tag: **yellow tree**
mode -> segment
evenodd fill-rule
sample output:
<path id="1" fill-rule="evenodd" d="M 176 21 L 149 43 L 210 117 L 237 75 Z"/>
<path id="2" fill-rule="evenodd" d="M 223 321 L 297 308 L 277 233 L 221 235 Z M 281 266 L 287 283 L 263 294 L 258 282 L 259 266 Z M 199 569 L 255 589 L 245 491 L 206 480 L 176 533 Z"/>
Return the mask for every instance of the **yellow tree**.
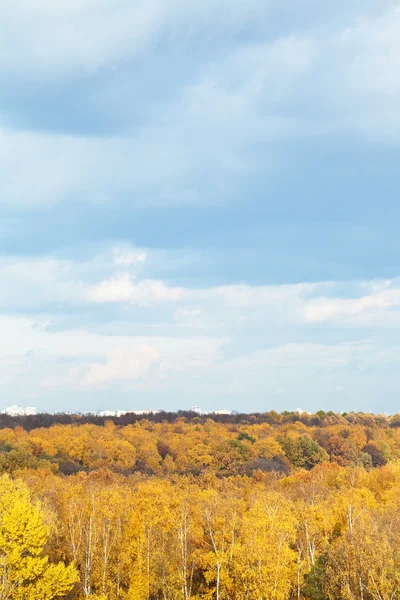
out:
<path id="1" fill-rule="evenodd" d="M 197 511 L 197 498 L 199 491 L 195 484 L 186 483 L 182 486 L 176 487 L 170 500 L 169 507 L 170 519 L 164 521 L 163 534 L 165 550 L 161 558 L 162 570 L 162 594 L 165 599 L 172 600 L 190 600 L 195 594 L 196 572 L 199 565 L 199 555 L 197 544 L 202 535 L 202 530 Z"/>
<path id="2" fill-rule="evenodd" d="M 291 590 L 295 586 L 297 573 L 297 556 L 293 548 L 296 533 L 295 520 L 291 503 L 279 494 L 272 492 L 253 498 L 251 504 L 241 520 L 241 528 L 239 542 L 235 547 L 233 565 L 233 574 L 236 590 L 236 600 L 245 600 L 249 598 L 256 600 L 287 600 Z"/>
<path id="3" fill-rule="evenodd" d="M 60 527 L 64 540 L 65 550 L 78 566 L 80 573 L 80 581 L 84 597 L 91 598 L 96 593 L 111 599 L 117 592 L 120 586 L 123 565 L 120 560 L 122 530 L 126 513 L 126 492 L 124 487 L 118 484 L 118 478 L 106 472 L 99 471 L 88 476 L 82 474 L 64 481 L 58 495 L 57 503 L 60 516 Z"/>
<path id="4" fill-rule="evenodd" d="M 199 559 L 207 585 L 209 597 L 218 600 L 223 600 L 229 598 L 232 581 L 230 573 L 234 550 L 237 540 L 237 532 L 240 515 L 240 505 L 235 488 L 227 482 L 218 489 L 205 489 L 199 496 L 198 508 L 200 521 L 203 531 Z"/>
<path id="5" fill-rule="evenodd" d="M 151 480 L 139 484 L 130 497 L 130 507 L 122 543 L 123 552 L 121 556 L 128 570 L 129 588 L 127 596 L 130 600 L 146 600 L 150 597 L 158 597 L 165 586 L 166 572 L 169 562 L 168 555 L 170 551 L 166 543 L 167 533 L 172 526 L 169 506 L 173 491 L 169 483 L 159 480 Z M 165 591 L 161 594 L 164 598 L 168 597 Z"/>
<path id="6" fill-rule="evenodd" d="M 342 535 L 332 543 L 328 557 L 325 588 L 328 598 L 336 599 L 338 597 L 348 600 L 368 600 L 372 598 L 378 600 L 392 600 L 399 597 L 398 592 L 400 588 L 400 577 L 398 571 L 399 557 L 398 510 L 393 512 L 385 510 L 380 514 L 375 500 L 370 492 L 364 488 L 356 490 L 349 490 L 343 499 L 344 515 L 343 521 L 344 529 Z"/>
<path id="7" fill-rule="evenodd" d="M 44 523 L 43 516 L 39 505 L 34 505 L 31 501 L 29 490 L 23 482 L 19 481 L 14 482 L 6 475 L 0 478 L 0 600 L 49 600 L 64 596 L 72 589 L 77 579 L 77 574 L 73 565 L 66 566 L 62 563 L 50 564 L 44 553 L 44 548 L 49 534 L 49 530 Z"/>
<path id="8" fill-rule="evenodd" d="M 324 476 L 324 472 L 331 469 L 332 465 L 325 463 L 310 472 L 298 471 L 292 477 L 287 479 L 287 486 L 282 480 L 281 487 L 289 492 L 296 522 L 296 539 L 295 546 L 298 556 L 297 591 L 297 598 L 301 598 L 301 589 L 304 576 L 314 577 L 314 571 L 318 571 L 328 549 L 330 540 L 334 537 L 334 531 L 342 505 L 337 502 L 337 495 L 330 487 Z"/>

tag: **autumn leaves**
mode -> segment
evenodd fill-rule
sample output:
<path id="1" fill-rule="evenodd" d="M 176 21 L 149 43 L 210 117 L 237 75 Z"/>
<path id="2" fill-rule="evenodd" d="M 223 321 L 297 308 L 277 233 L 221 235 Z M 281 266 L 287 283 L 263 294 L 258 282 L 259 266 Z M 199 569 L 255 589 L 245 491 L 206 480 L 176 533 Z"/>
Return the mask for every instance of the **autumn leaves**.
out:
<path id="1" fill-rule="evenodd" d="M 400 466 L 396 463 L 400 446 L 399 429 L 388 426 L 334 423 L 318 428 L 296 422 L 274 427 L 267 424 L 234 425 L 211 422 L 189 423 L 179 418 L 174 424 L 143 422 L 125 427 L 84 425 L 75 427 L 59 425 L 27 432 L 20 428 L 0 430 L 0 467 L 13 474 L 0 477 L 0 600 L 50 600 L 63 597 L 73 600 L 394 600 L 400 599 Z M 59 466 L 68 464 L 71 469 L 67 476 Z"/>
<path id="2" fill-rule="evenodd" d="M 325 462 L 311 471 L 300 470 L 288 477 L 258 479 L 238 476 L 221 479 L 211 474 L 198 478 L 176 476 L 172 479 L 140 476 L 126 477 L 105 471 L 62 478 L 48 471 L 27 470 L 20 473 L 26 484 L 7 478 L 0 480 L 2 516 L 0 545 L 6 594 L 0 597 L 20 600 L 49 599 L 63 595 L 71 587 L 68 598 L 99 600 L 146 600 L 150 599 L 185 600 L 213 599 L 218 600 L 338 600 L 386 600 L 399 598 L 400 567 L 400 466 L 392 465 L 368 472 L 361 468 L 346 468 Z M 30 498 L 41 498 L 40 507 Z M 25 484 L 32 488 L 31 497 Z"/>
<path id="3" fill-rule="evenodd" d="M 78 574 L 73 565 L 67 567 L 62 563 L 55 564 L 49 563 L 48 558 L 43 551 L 49 535 L 49 529 L 44 523 L 44 516 L 39 505 L 31 503 L 30 494 L 27 487 L 20 481 L 13 482 L 7 475 L 0 477 L 0 600 L 51 600 L 57 597 L 63 596 L 73 588 L 78 579 Z"/>
<path id="4" fill-rule="evenodd" d="M 325 462 L 334 462 L 344 466 L 362 466 L 367 469 L 382 466 L 392 460 L 400 459 L 400 430 L 387 420 L 380 424 L 371 418 L 366 425 L 351 422 L 337 414 L 316 427 L 299 421 L 278 423 L 271 426 L 267 423 L 225 424 L 207 420 L 203 423 L 178 418 L 172 423 L 156 423 L 144 420 L 133 425 L 117 426 L 110 421 L 103 426 L 90 425 L 58 425 L 26 431 L 19 427 L 12 429 L 0 429 L 0 472 L 13 473 L 26 468 L 40 468 L 67 475 L 104 468 L 127 476 L 137 472 L 155 476 L 195 475 L 214 473 L 221 477 L 238 475 L 257 476 L 268 471 L 287 476 L 293 469 L 310 469 Z M 362 422 L 369 416 L 355 415 Z"/>

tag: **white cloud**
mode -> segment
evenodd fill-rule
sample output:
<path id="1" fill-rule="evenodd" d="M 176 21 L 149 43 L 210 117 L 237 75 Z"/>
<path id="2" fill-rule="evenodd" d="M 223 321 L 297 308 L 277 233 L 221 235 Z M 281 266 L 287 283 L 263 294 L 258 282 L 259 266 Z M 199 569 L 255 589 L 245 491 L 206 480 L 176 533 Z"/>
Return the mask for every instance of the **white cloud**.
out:
<path id="1" fill-rule="evenodd" d="M 87 293 L 88 300 L 97 303 L 133 303 L 142 306 L 146 306 L 160 303 L 177 301 L 182 297 L 183 289 L 167 287 L 162 281 L 152 280 L 143 280 L 136 284 L 129 275 L 122 275 L 122 276 L 103 281 L 99 284 L 88 288 Z"/>
<path id="2" fill-rule="evenodd" d="M 118 248 L 114 249 L 114 260 L 115 264 L 119 265 L 130 266 L 134 266 L 145 263 L 147 258 L 147 252 L 143 251 L 135 251 L 128 247 L 126 248 Z"/>
<path id="3" fill-rule="evenodd" d="M 391 138 L 398 142 L 400 131 L 400 80 L 397 57 L 400 51 L 400 10 L 397 2 L 382 0 L 379 5 L 367 6 L 361 11 L 356 10 L 339 21 L 339 26 L 328 28 L 326 22 L 324 30 L 314 30 L 315 53 L 318 57 L 313 66 L 310 76 L 296 91 L 296 96 L 313 107 L 313 118 L 309 125 L 313 135 L 331 135 L 338 131 L 343 135 L 354 135 L 355 131 L 363 140 L 367 136 L 371 138 Z"/>
<path id="4" fill-rule="evenodd" d="M 320 367 L 332 367 L 348 365 L 351 362 L 354 350 L 352 344 L 343 344 L 335 345 L 308 343 L 293 343 L 271 348 L 263 351 L 250 353 L 244 356 L 240 356 L 227 363 L 227 367 L 238 371 L 245 370 L 258 371 L 260 375 L 263 369 L 289 368 Z"/>
<path id="5" fill-rule="evenodd" d="M 398 67 L 398 58 L 400 51 L 400 5 L 395 1 L 390 8 L 375 17 L 366 16 L 354 26 L 343 31 L 341 38 L 342 43 L 356 49 L 349 66 L 349 74 L 348 85 L 358 92 L 395 99 L 400 96 L 400 75 Z"/>
<path id="6" fill-rule="evenodd" d="M 381 86 L 390 91 L 388 95 L 397 98 L 397 68 L 391 57 L 396 56 L 397 13 L 388 12 L 385 16 L 371 18 L 364 24 L 322 38 L 320 32 L 298 35 L 287 33 L 266 42 L 235 45 L 216 55 L 215 60 L 202 63 L 190 79 L 183 75 L 166 103 L 152 108 L 150 121 L 144 119 L 133 135 L 128 125 L 124 136 L 94 137 L 0 130 L 0 158 L 4 167 L 0 203 L 8 207 L 53 204 L 79 197 L 83 202 L 111 202 L 129 193 L 133 205 L 154 204 L 188 204 L 220 201 L 231 197 L 238 176 L 259 171 L 265 175 L 281 166 L 282 152 L 278 157 L 271 145 L 289 138 L 320 134 L 339 124 L 352 127 L 385 117 L 373 116 L 377 104 L 370 104 L 370 96 Z M 60 2 L 57 10 L 38 0 L 22 0 L 18 3 L 8 1 L 0 10 L 13 24 L 8 35 L 22 36 L 24 19 L 33 19 L 23 43 L 0 39 L 0 57 L 2 43 L 17 53 L 22 52 L 21 68 L 32 68 L 36 51 L 38 65 L 59 67 L 63 60 L 80 67 L 112 62 L 121 50 L 121 57 L 126 57 L 125 44 L 132 43 L 132 50 L 142 45 L 163 27 L 172 35 L 168 28 L 175 19 L 198 19 L 192 27 L 212 28 L 218 22 L 220 9 L 207 2 L 196 8 L 178 0 L 167 3 L 163 0 L 127 2 L 119 0 L 120 8 L 108 0 L 79 4 L 73 1 L 72 7 Z M 293 109 L 293 96 L 303 102 L 307 94 L 312 94 L 335 113 L 335 122 L 313 123 Z M 231 6 L 225 18 L 240 22 L 239 16 L 252 15 L 252 25 L 265 4 L 256 0 Z M 364 78 L 364 70 L 387 55 L 389 59 L 382 70 L 379 65 Z M 29 45 L 35 39 L 35 22 L 38 28 L 39 41 L 33 50 Z M 256 154 L 250 150 L 253 144 L 262 145 L 263 151 Z M 29 59 L 22 55 L 27 44 L 29 48 Z M 392 104 L 388 114 L 396 113 L 396 104 Z M 191 139 L 196 141 L 190 152 L 187 147 Z M 235 173 L 235 180 L 225 176 L 225 172 Z M 107 111 L 116 109 L 108 100 Z M 119 95 L 115 100 L 118 106 L 123 99 Z M 344 97 L 347 103 L 346 110 L 342 110 Z M 338 66 L 332 64 L 337 55 Z M 54 35 L 58 40 L 45 39 Z M 131 122 L 131 112 L 126 117 Z"/>
<path id="7" fill-rule="evenodd" d="M 3 174 L 0 193 L 0 205 L 11 207 L 54 204 L 76 198 L 84 202 L 112 202 L 128 193 L 134 206 L 151 202 L 164 205 L 212 202 L 229 199 L 236 188 L 237 177 L 258 171 L 265 175 L 278 168 L 285 158 L 270 145 L 289 138 L 322 135 L 340 127 L 396 135 L 400 132 L 399 92 L 400 82 L 396 58 L 399 54 L 400 22 L 398 7 L 384 3 L 379 14 L 370 10 L 363 19 L 349 18 L 347 26 L 327 32 L 310 26 L 308 32 L 293 34 L 293 22 L 280 33 L 259 38 L 264 41 L 229 44 L 213 60 L 201 62 L 189 79 L 183 72 L 165 103 L 152 107 L 150 120 L 144 120 L 132 136 L 130 125 L 125 128 L 126 136 L 92 137 L 0 130 L 0 156 Z M 256 32 L 261 17 L 269 11 L 269 3 L 256 0 L 214 3 L 207 1 L 195 5 L 179 0 L 117 0 L 59 1 L 56 8 L 45 0 L 6 0 L 0 6 L 0 17 L 5 34 L 0 41 L 0 57 L 13 74 L 33 70 L 56 70 L 62 78 L 62 69 L 96 69 L 128 58 L 146 48 L 161 35 L 171 44 L 190 43 L 199 31 L 204 44 L 204 35 L 226 32 L 228 38 L 248 21 Z M 130 92 L 120 92 L 114 103 L 106 102 L 107 110 L 113 112 Z M 305 103 L 315 108 L 313 121 L 297 109 Z M 263 151 L 255 153 L 250 150 L 254 144 L 262 145 Z M 131 101 L 126 122 L 132 123 Z M 236 174 L 234 179 L 224 175 L 226 171 Z M 189 140 L 196 141 L 189 152 Z"/>
<path id="8" fill-rule="evenodd" d="M 391 323 L 395 318 L 400 324 L 400 288 L 396 285 L 392 286 L 390 282 L 384 282 L 379 286 L 371 285 L 371 294 L 362 296 L 357 298 L 318 298 L 310 300 L 305 307 L 305 317 L 308 322 L 327 322 L 331 321 L 344 323 L 356 319 L 356 324 L 382 324 L 382 319 L 386 319 Z"/>
<path id="9" fill-rule="evenodd" d="M 235 139 L 236 143 L 248 141 L 277 141 L 299 129 L 295 122 L 279 113 L 270 105 L 289 96 L 298 79 L 305 75 L 311 68 L 315 59 L 316 42 L 312 39 L 293 36 L 288 36 L 266 43 L 245 45 L 222 59 L 213 62 L 202 70 L 198 81 L 185 87 L 182 103 L 182 107 L 190 118 L 189 126 L 194 121 L 198 128 L 200 140 L 212 137 L 217 142 Z"/>
<path id="10" fill-rule="evenodd" d="M 176 311 L 174 318 L 177 323 L 182 326 L 197 329 L 202 329 L 206 328 L 207 316 L 204 310 L 200 307 L 194 307 L 190 308 L 181 308 Z"/>
<path id="11" fill-rule="evenodd" d="M 126 381 L 139 379 L 146 375 L 157 362 L 160 358 L 160 351 L 155 347 L 148 345 L 139 345 L 129 352 L 125 350 L 115 349 L 107 359 L 105 363 L 98 363 L 92 364 L 85 378 L 85 384 L 91 387 L 93 387 L 114 381 Z"/>
<path id="12" fill-rule="evenodd" d="M 121 194 L 146 189 L 152 191 L 156 178 L 158 187 L 167 186 L 184 179 L 186 175 L 195 169 L 194 161 L 189 159 L 183 145 L 163 137 L 162 129 L 155 133 L 149 130 L 134 137 L 113 137 L 101 138 L 43 133 L 8 131 L 0 129 L 0 158 L 2 165 L 2 175 L 0 204 L 14 208 L 35 205 L 46 205 L 67 202 L 78 195 L 86 202 L 102 203 L 111 201 Z M 147 199 L 133 198 L 133 204 L 142 205 Z"/>
<path id="13" fill-rule="evenodd" d="M 2 316 L 0 320 L 2 335 L 0 339 L 0 385 L 7 386 L 11 390 L 13 385 L 20 391 L 28 387 L 40 394 L 40 388 L 53 389 L 58 388 L 84 390 L 93 387 L 111 386 L 114 382 L 123 385 L 145 379 L 148 383 L 163 387 L 173 373 L 193 374 L 210 367 L 223 358 L 222 349 L 227 340 L 210 337 L 193 336 L 189 337 L 168 336 L 103 335 L 90 332 L 84 329 L 64 331 L 50 331 L 39 327 L 37 322 L 27 318 Z"/>
<path id="14" fill-rule="evenodd" d="M 365 321 L 355 337 L 358 342 L 321 343 L 306 340 L 311 338 L 305 321 L 291 322 L 289 335 L 294 341 L 284 343 L 270 340 L 271 333 L 278 332 L 280 340 L 288 325 L 288 313 L 291 309 L 291 302 L 274 290 L 275 303 L 280 304 L 280 313 L 275 312 L 265 321 L 271 309 L 270 304 L 244 306 L 241 300 L 239 307 L 226 306 L 217 294 L 202 303 L 181 305 L 179 320 L 165 337 L 160 334 L 162 312 L 151 324 L 153 335 L 141 336 L 126 332 L 122 335 L 93 333 L 86 328 L 60 331 L 49 329 L 45 322 L 21 317 L 0 317 L 0 387 L 15 401 L 27 394 L 29 398 L 56 390 L 89 393 L 93 390 L 112 390 L 117 393 L 140 390 L 144 393 L 164 394 L 172 390 L 190 393 L 199 401 L 204 397 L 234 394 L 236 399 L 259 394 L 284 395 L 305 393 L 312 388 L 332 391 L 339 385 L 347 388 L 356 377 L 372 376 L 375 370 L 395 368 L 400 360 L 400 350 L 398 345 L 377 339 L 364 339 Z M 398 289 L 389 298 L 390 282 L 360 285 L 360 290 L 367 287 L 385 298 L 372 305 L 384 313 L 391 310 L 393 303 L 399 304 Z M 212 320 L 225 320 L 224 336 L 217 336 Z M 335 313 L 335 325 L 347 327 L 347 306 L 346 313 Z M 243 310 L 249 319 L 240 325 L 240 336 L 237 338 L 236 323 Z M 202 338 L 196 334 L 197 318 L 202 319 Z M 304 310 L 311 299 L 296 297 L 296 302 L 301 302 Z M 176 319 L 176 307 L 165 319 Z M 374 324 L 383 321 L 373 312 Z M 187 325 L 183 336 L 180 328 L 182 321 Z M 259 323 L 259 314 L 264 315 L 264 324 Z M 183 402 L 181 396 L 174 401 Z"/>
<path id="15" fill-rule="evenodd" d="M 87 297 L 89 301 L 101 303 L 118 302 L 130 302 L 135 292 L 135 287 L 129 275 L 124 275 L 119 277 L 115 277 L 90 288 L 87 292 Z"/>
<path id="16" fill-rule="evenodd" d="M 292 96 L 295 83 L 308 72 L 314 60 L 316 42 L 311 38 L 303 38 L 290 35 L 264 44 L 248 44 L 198 68 L 196 74 L 189 80 L 183 76 L 167 103 L 152 108 L 150 121 L 144 119 L 133 135 L 130 126 L 126 125 L 125 134 L 105 137 L 41 133 L 32 131 L 0 130 L 0 158 L 4 167 L 0 203 L 9 207 L 66 203 L 77 197 L 84 202 L 111 202 L 128 193 L 134 206 L 151 203 L 164 205 L 191 204 L 220 201 L 229 198 L 236 185 L 223 175 L 225 170 L 237 175 L 276 168 L 276 154 L 270 150 L 268 158 L 263 154 L 262 164 L 255 160 L 254 154 L 242 151 L 245 145 L 259 142 L 265 146 L 304 130 L 300 121 L 278 111 L 270 104 Z M 34 68 L 35 49 L 46 54 L 47 59 L 37 58 L 38 65 L 46 69 L 53 60 L 55 69 L 67 50 L 73 54 L 65 59 L 78 66 L 97 64 L 92 51 L 99 61 L 113 61 L 112 39 L 114 22 L 119 22 L 124 31 L 129 32 L 129 40 L 135 40 L 135 29 L 144 29 L 140 24 L 142 11 L 151 16 L 157 15 L 152 23 L 157 31 L 159 18 L 169 20 L 176 10 L 180 18 L 192 20 L 195 30 L 204 16 L 204 30 L 212 28 L 221 9 L 226 25 L 232 18 L 242 26 L 248 13 L 254 19 L 266 4 L 258 0 L 248 0 L 226 10 L 222 6 L 217 9 L 209 2 L 201 3 L 201 8 L 176 0 L 167 3 L 163 0 L 138 1 L 130 3 L 120 0 L 121 10 L 107 0 L 82 7 L 73 2 L 73 8 L 67 7 L 61 1 L 59 11 L 39 3 L 38 14 L 42 13 L 39 37 L 56 34 L 57 28 L 43 26 L 47 19 L 56 21 L 62 30 L 58 40 L 46 40 L 53 51 L 39 41 L 33 52 L 29 46 L 29 58 L 21 58 L 21 68 Z M 30 13 L 29 35 L 24 35 L 24 40 L 35 40 L 35 11 L 20 0 L 19 20 L 13 14 L 14 2 L 0 9 L 0 20 L 3 10 L 17 28 L 22 27 L 21 18 Z M 0 57 L 2 42 L 18 54 L 25 45 L 0 39 Z M 96 41 L 95 48 L 91 47 L 90 34 L 78 27 L 82 19 L 89 26 Z M 112 113 L 124 99 L 118 96 L 114 102 L 106 101 L 107 111 Z M 59 48 L 62 44 L 64 27 L 67 32 L 65 47 Z M 116 35 L 117 44 L 124 44 L 123 37 Z M 101 47 L 103 32 L 107 47 Z M 130 123 L 133 115 L 128 110 L 127 118 Z M 196 141 L 189 152 L 190 139 Z M 77 42 L 69 45 L 71 35 Z M 96 26 L 97 21 L 104 22 L 103 27 Z"/>
<path id="17" fill-rule="evenodd" d="M 127 56 L 132 56 L 143 49 L 150 40 L 159 30 L 166 16 L 167 3 L 155 0 L 137 0 L 133 2 L 101 0 L 87 0 L 83 3 L 76 0 L 60 0 L 56 4 L 43 0 L 6 0 L 1 4 L 0 15 L 5 30 L 1 40 L 0 53 L 3 59 L 3 67 L 23 72 L 55 70 L 60 67 L 64 69 L 94 70 Z M 172 2 L 172 10 L 176 7 L 176 2 Z"/>
<path id="18" fill-rule="evenodd" d="M 282 302 L 290 302 L 299 298 L 311 295 L 315 290 L 320 289 L 326 285 L 323 283 L 303 283 L 305 284 L 271 285 L 266 285 L 254 286 L 242 284 L 238 285 L 227 285 L 208 289 L 198 294 L 201 296 L 208 297 L 212 296 L 218 299 L 226 305 L 237 307 L 237 308 L 267 305 L 278 305 Z"/>
<path id="19" fill-rule="evenodd" d="M 175 327 L 216 332 L 221 331 L 229 335 L 232 328 L 238 327 L 244 332 L 258 322 L 278 326 L 302 326 L 332 322 L 345 327 L 377 326 L 390 326 L 400 322 L 400 284 L 398 280 L 351 282 L 322 282 L 282 285 L 257 286 L 238 284 L 200 288 L 189 288 L 170 285 L 163 280 L 149 278 L 146 264 L 148 252 L 128 246 L 110 248 L 82 261 L 68 259 L 44 258 L 0 257 L 0 310 L 10 312 L 44 313 L 51 324 L 53 313 L 68 315 L 87 310 L 87 306 L 110 308 L 114 305 L 124 309 L 126 320 L 138 310 L 159 310 L 156 327 Z M 102 320 L 107 319 L 106 313 L 102 312 Z"/>
<path id="20" fill-rule="evenodd" d="M 142 250 L 136 250 L 127 246 L 123 249 L 116 247 L 107 249 L 84 260 L 38 257 L 0 256 L 0 276 L 2 284 L 0 288 L 0 310 L 12 311 L 28 310 L 29 312 L 42 309 L 47 310 L 51 307 L 62 306 L 68 311 L 71 306 L 81 306 L 88 301 L 88 291 L 91 287 L 90 280 L 97 280 L 106 273 L 111 274 L 122 273 L 122 277 L 133 277 L 138 268 L 144 264 L 147 254 Z M 128 268 L 130 273 L 125 273 Z"/>
<path id="21" fill-rule="evenodd" d="M 226 285 L 198 289 L 172 286 L 161 280 L 149 279 L 147 271 L 153 263 L 153 256 L 147 261 L 148 252 L 129 246 L 113 246 L 84 261 L 63 259 L 3 257 L 0 261 L 0 307 L 2 312 L 27 316 L 0 316 L 0 387 L 17 403 L 28 387 L 31 399 L 42 390 L 50 394 L 53 389 L 89 394 L 91 389 L 121 392 L 139 390 L 148 393 L 160 394 L 167 390 L 196 390 L 198 402 L 201 394 L 227 394 L 231 389 L 237 399 L 247 394 L 259 394 L 263 389 L 275 394 L 299 393 L 294 382 L 301 382 L 305 389 L 315 379 L 328 390 L 334 390 L 333 379 L 338 376 L 338 384 L 348 390 L 350 369 L 354 377 L 375 369 L 394 369 L 400 358 L 396 333 L 400 325 L 400 282 L 396 280 L 352 282 L 323 282 L 272 286 Z M 335 325 L 333 337 L 324 327 Z M 320 343 L 322 333 L 330 342 Z"/>
<path id="22" fill-rule="evenodd" d="M 0 289 L 0 309 L 7 310 L 35 310 L 40 305 L 70 304 L 82 302 L 83 285 L 79 280 L 79 275 L 75 270 L 80 268 L 71 261 L 58 259 L 7 257 L 2 256 L 0 260 L 0 277 L 2 283 Z"/>
<path id="23" fill-rule="evenodd" d="M 162 35 L 166 35 L 170 43 L 185 43 L 187 39 L 201 33 L 207 36 L 214 35 L 214 27 L 242 27 L 248 19 L 265 13 L 268 4 L 259 0 L 240 0 L 233 5 L 224 0 L 216 4 L 210 0 L 195 4 L 179 0 L 84 0 L 58 0 L 56 4 L 45 0 L 3 0 L 0 9 L 0 18 L 3 25 L 3 34 L 0 41 L 0 65 L 5 69 L 23 73 L 56 71 L 58 76 L 64 71 L 74 70 L 88 72 L 114 65 L 120 61 L 135 57 L 155 43 Z"/>

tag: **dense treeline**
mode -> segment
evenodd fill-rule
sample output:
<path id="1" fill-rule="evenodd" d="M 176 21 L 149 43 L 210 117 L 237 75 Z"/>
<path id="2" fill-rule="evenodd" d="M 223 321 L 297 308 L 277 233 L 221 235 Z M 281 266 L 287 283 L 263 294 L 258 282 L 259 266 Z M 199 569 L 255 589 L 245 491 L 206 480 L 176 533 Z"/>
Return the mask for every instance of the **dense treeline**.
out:
<path id="1" fill-rule="evenodd" d="M 176 417 L 171 423 L 144 419 L 128 425 L 117 425 L 110 419 L 103 426 L 84 424 L 55 425 L 27 430 L 20 426 L 0 429 L 0 472 L 11 473 L 22 468 L 47 468 L 65 475 L 104 468 L 126 475 L 138 472 L 149 475 L 198 475 L 210 472 L 220 477 L 273 471 L 288 475 L 293 469 L 302 468 L 308 470 L 323 462 L 334 462 L 342 466 L 362 466 L 368 470 L 400 459 L 400 430 L 394 418 L 388 419 L 371 415 L 328 416 L 323 420 L 318 416 L 288 414 L 275 423 L 255 423 L 249 418 L 246 423 L 221 423 L 211 419 Z"/>
<path id="2" fill-rule="evenodd" d="M 114 424 L 123 426 L 143 421 L 149 421 L 155 423 L 173 423 L 183 418 L 188 422 L 204 423 L 210 420 L 220 423 L 231 424 L 260 424 L 281 425 L 286 423 L 301 422 L 305 425 L 322 427 L 340 423 L 367 425 L 375 424 L 381 426 L 400 427 L 400 414 L 389 416 L 380 414 L 376 415 L 369 413 L 335 413 L 331 411 L 327 412 L 321 410 L 314 414 L 285 411 L 281 413 L 274 411 L 259 413 L 218 414 L 212 413 L 200 415 L 191 411 L 167 412 L 163 411 L 147 414 L 127 413 L 121 416 L 106 417 L 91 413 L 82 414 L 68 413 L 44 413 L 22 416 L 0 413 L 0 428 L 14 428 L 20 426 L 27 430 L 50 427 L 57 424 L 71 425 L 76 424 L 91 424 L 101 426 L 111 420 Z"/>
<path id="3" fill-rule="evenodd" d="M 8 584 L 0 598 L 27 600 L 57 598 L 104 600 L 296 600 L 400 600 L 400 430 L 391 419 L 366 415 L 329 415 L 306 423 L 289 413 L 272 422 L 220 423 L 211 419 L 177 416 L 171 421 L 158 422 L 145 419 L 124 426 L 108 421 L 102 426 L 91 424 L 59 424 L 27 431 L 20 426 L 0 430 L 0 552 L 0 580 Z"/>

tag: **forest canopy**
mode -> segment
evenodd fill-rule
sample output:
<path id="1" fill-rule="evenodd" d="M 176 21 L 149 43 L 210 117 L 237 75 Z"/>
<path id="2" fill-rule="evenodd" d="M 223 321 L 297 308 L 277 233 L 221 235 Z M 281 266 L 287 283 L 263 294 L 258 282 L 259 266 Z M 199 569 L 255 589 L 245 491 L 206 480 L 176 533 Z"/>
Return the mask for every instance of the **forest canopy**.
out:
<path id="1" fill-rule="evenodd" d="M 110 419 L 86 415 L 36 415 L 29 417 L 9 417 L 1 415 L 2 419 L 12 419 L 7 428 L 0 418 L 0 472 L 13 472 L 18 469 L 44 467 L 65 475 L 104 468 L 123 474 L 141 473 L 149 475 L 173 474 L 197 476 L 209 471 L 221 477 L 239 474 L 248 476 L 257 471 L 287 474 L 298 468 L 309 470 L 322 462 L 332 462 L 344 466 L 361 466 L 367 469 L 382 466 L 400 458 L 400 414 L 391 417 L 360 413 L 339 414 L 320 412 L 314 415 L 293 413 L 267 413 L 251 415 L 229 415 L 199 416 L 194 413 L 161 413 L 144 417 L 128 414 L 123 417 Z"/>
<path id="2" fill-rule="evenodd" d="M 0 552 L 4 579 L 17 587 L 0 595 L 0 599 L 26 600 L 60 598 L 102 600 L 340 600 L 400 599 L 400 429 L 396 417 L 376 416 L 362 413 L 343 415 L 324 413 L 312 415 L 266 413 L 262 415 L 238 415 L 222 420 L 188 414 L 137 419 L 130 424 L 111 419 L 95 424 L 76 416 L 72 422 L 33 427 L 19 421 L 0 429 L 0 509 Z M 14 523 L 27 523 L 19 529 Z"/>

